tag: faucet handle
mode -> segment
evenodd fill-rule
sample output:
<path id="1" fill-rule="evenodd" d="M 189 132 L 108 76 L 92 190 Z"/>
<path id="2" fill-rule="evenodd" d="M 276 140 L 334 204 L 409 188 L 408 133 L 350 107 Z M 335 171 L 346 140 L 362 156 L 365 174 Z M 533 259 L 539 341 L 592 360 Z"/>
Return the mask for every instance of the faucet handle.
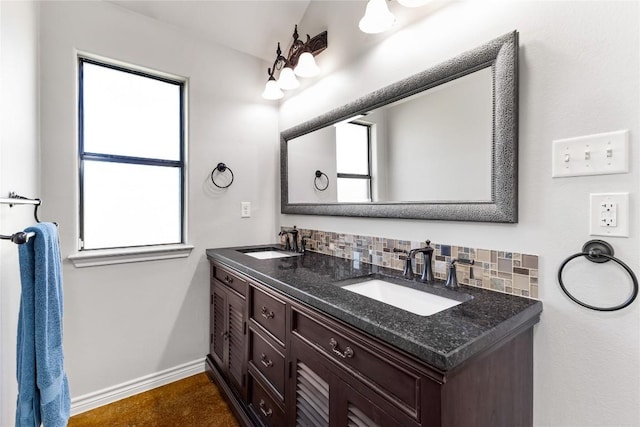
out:
<path id="1" fill-rule="evenodd" d="M 458 289 L 459 285 L 457 279 L 457 274 L 455 265 L 457 261 L 456 259 L 452 259 L 449 265 L 448 275 L 446 280 L 445 287 L 449 288 L 450 289 Z"/>

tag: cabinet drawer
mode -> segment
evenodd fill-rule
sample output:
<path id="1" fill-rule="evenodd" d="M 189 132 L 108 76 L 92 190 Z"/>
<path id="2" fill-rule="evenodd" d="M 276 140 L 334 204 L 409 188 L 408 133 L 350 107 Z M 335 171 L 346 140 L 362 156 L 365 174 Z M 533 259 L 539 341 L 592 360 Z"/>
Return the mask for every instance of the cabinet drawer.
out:
<path id="1" fill-rule="evenodd" d="M 367 383 L 380 394 L 415 419 L 419 419 L 420 374 L 389 352 L 376 345 L 372 345 L 365 342 L 366 338 L 362 338 L 332 324 L 326 320 L 319 321 L 294 309 L 292 313 L 292 332 L 304 340 L 318 347 L 332 360 L 348 370 L 354 372 L 361 381 Z"/>
<path id="2" fill-rule="evenodd" d="M 250 348 L 249 361 L 270 382 L 273 387 L 282 398 L 284 397 L 285 377 L 285 360 L 284 356 L 276 347 L 269 343 L 267 339 L 263 337 L 251 327 L 249 332 Z"/>
<path id="3" fill-rule="evenodd" d="M 225 268 L 224 268 L 217 264 L 212 264 L 212 277 L 218 280 L 230 288 L 234 290 L 244 298 L 246 298 L 247 288 L 247 280 L 238 275 Z"/>
<path id="4" fill-rule="evenodd" d="M 252 287 L 252 297 L 250 317 L 262 326 L 282 343 L 284 344 L 286 327 L 285 318 L 285 303 L 267 294 L 256 288 Z"/>
<path id="5" fill-rule="evenodd" d="M 285 422 L 285 415 L 283 410 L 272 398 L 258 380 L 251 375 L 249 375 L 249 383 L 250 396 L 249 403 L 250 407 L 254 413 L 265 426 L 281 427 L 286 425 Z"/>

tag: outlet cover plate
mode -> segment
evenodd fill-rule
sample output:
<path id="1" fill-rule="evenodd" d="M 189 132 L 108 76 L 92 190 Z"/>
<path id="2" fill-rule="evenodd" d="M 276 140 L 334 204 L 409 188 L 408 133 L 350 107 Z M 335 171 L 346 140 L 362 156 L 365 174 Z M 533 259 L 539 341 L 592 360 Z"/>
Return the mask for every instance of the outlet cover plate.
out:
<path id="1" fill-rule="evenodd" d="M 629 237 L 629 193 L 592 193 L 590 196 L 590 235 L 597 236 L 622 237 Z"/>

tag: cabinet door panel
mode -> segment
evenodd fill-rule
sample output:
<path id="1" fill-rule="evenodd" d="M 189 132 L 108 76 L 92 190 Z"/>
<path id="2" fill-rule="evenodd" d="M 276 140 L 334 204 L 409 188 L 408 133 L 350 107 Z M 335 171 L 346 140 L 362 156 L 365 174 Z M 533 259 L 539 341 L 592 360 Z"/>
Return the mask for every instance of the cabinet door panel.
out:
<path id="1" fill-rule="evenodd" d="M 319 356 L 305 345 L 296 340 L 290 340 L 289 345 L 293 371 L 289 385 L 291 391 L 286 399 L 291 400 L 287 406 L 291 412 L 288 425 L 315 427 L 326 427 L 330 425 L 330 385 L 332 381 L 330 372 L 322 362 Z"/>
<path id="2" fill-rule="evenodd" d="M 229 373 L 230 379 L 234 382 L 237 389 L 243 395 L 244 385 L 245 381 L 244 377 L 246 370 L 246 358 L 244 350 L 245 337 L 244 314 L 244 301 L 235 294 L 230 293 L 227 295 L 228 301 L 228 339 L 227 356 Z"/>
<path id="3" fill-rule="evenodd" d="M 211 354 L 218 367 L 222 369 L 225 365 L 225 352 L 224 348 L 227 330 L 225 321 L 226 315 L 226 293 L 222 291 L 216 286 L 212 286 L 212 316 L 211 335 Z"/>

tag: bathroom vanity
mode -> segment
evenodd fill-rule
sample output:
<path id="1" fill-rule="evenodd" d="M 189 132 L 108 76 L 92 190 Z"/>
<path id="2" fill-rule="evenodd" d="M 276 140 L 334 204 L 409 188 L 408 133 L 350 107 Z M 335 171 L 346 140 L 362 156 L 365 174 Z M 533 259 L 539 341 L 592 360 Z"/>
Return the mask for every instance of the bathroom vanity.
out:
<path id="1" fill-rule="evenodd" d="M 209 249 L 211 296 L 210 352 L 206 362 L 208 374 L 218 384 L 242 425 L 291 426 L 295 425 L 328 426 L 532 426 L 533 366 L 533 327 L 539 320 L 542 302 L 466 286 L 456 291 L 445 289 L 442 283 L 422 283 L 402 278 L 398 271 L 312 252 L 301 254 L 284 253 L 272 246 Z M 373 280 L 380 283 L 391 283 L 453 300 L 453 306 L 428 315 L 418 315 L 348 290 L 344 287 Z M 260 254 L 272 251 L 262 259 Z"/>

